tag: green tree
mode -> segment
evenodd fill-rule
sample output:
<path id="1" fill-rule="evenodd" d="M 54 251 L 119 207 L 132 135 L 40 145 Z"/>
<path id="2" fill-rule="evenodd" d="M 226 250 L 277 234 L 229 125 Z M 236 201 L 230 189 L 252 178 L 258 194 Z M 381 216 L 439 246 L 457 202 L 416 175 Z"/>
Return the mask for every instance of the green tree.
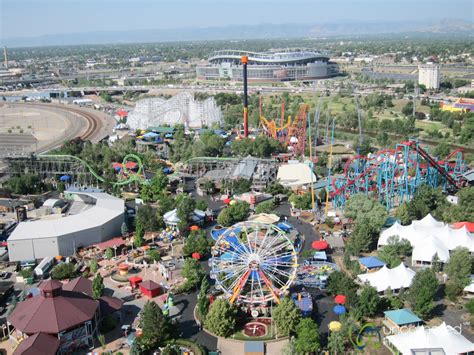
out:
<path id="1" fill-rule="evenodd" d="M 296 306 L 294 302 L 290 298 L 287 297 L 280 299 L 279 304 L 273 310 L 272 318 L 275 323 L 279 333 L 285 335 L 289 335 L 294 333 L 300 321 L 301 317 L 300 310 Z"/>
<path id="2" fill-rule="evenodd" d="M 97 272 L 98 268 L 98 263 L 96 259 L 92 259 L 90 262 L 89 267 L 91 272 L 95 274 Z"/>
<path id="3" fill-rule="evenodd" d="M 209 310 L 210 301 L 207 293 L 209 292 L 210 286 L 206 276 L 204 276 L 201 282 L 200 290 L 198 295 L 197 306 L 197 310 L 199 315 L 202 322 L 205 321 L 207 314 Z"/>
<path id="4" fill-rule="evenodd" d="M 227 337 L 233 333 L 235 329 L 236 324 L 237 312 L 237 308 L 233 305 L 229 303 L 226 299 L 216 299 L 211 306 L 207 315 L 204 323 L 206 328 L 213 333 L 218 336 Z"/>
<path id="5" fill-rule="evenodd" d="M 101 277 L 100 273 L 97 273 L 93 280 L 92 286 L 92 290 L 93 298 L 95 299 L 99 299 L 103 294 L 105 288 L 102 276 Z"/>
<path id="6" fill-rule="evenodd" d="M 438 281 L 434 273 L 431 269 L 425 269 L 420 271 L 415 275 L 407 295 L 407 298 L 411 305 L 414 312 L 422 318 L 425 319 L 430 315 L 434 307 L 433 300 L 439 286 Z"/>
<path id="7" fill-rule="evenodd" d="M 371 286 L 366 285 L 362 287 L 362 291 L 359 297 L 357 306 L 356 313 L 360 319 L 367 317 L 371 318 L 377 315 L 379 309 L 380 303 L 380 298 L 376 289 Z"/>
<path id="8" fill-rule="evenodd" d="M 272 213 L 276 207 L 276 206 L 273 199 L 266 201 L 260 203 L 256 206 L 255 211 L 256 214 L 265 213 Z"/>
<path id="9" fill-rule="evenodd" d="M 206 232 L 202 230 L 197 231 L 192 231 L 186 239 L 185 244 L 183 248 L 183 252 L 184 256 L 191 256 L 195 251 L 205 257 L 209 251 L 209 243 L 206 236 Z"/>
<path id="10" fill-rule="evenodd" d="M 77 273 L 74 264 L 68 263 L 61 263 L 53 268 L 51 273 L 51 277 L 58 280 L 71 279 L 75 277 Z"/>
<path id="11" fill-rule="evenodd" d="M 161 259 L 161 255 L 159 251 L 155 249 L 151 250 L 150 249 L 147 253 L 147 257 L 152 261 L 160 261 Z"/>
<path id="12" fill-rule="evenodd" d="M 357 292 L 358 286 L 353 279 L 341 271 L 335 271 L 329 275 L 328 282 L 327 290 L 330 294 L 334 295 L 342 294 L 346 296 L 348 305 L 353 306 L 357 305 Z"/>
<path id="13" fill-rule="evenodd" d="M 141 247 L 144 243 L 144 236 L 145 232 L 141 223 L 137 223 L 136 225 L 135 234 L 133 239 L 133 243 L 136 248 L 137 248 Z"/>
<path id="14" fill-rule="evenodd" d="M 249 208 L 249 204 L 243 201 L 239 201 L 225 208 L 221 211 L 218 217 L 218 223 L 224 226 L 230 226 L 238 222 L 245 220 L 248 216 L 250 210 Z"/>
<path id="15" fill-rule="evenodd" d="M 181 355 L 182 353 L 179 346 L 175 344 L 168 343 L 161 351 L 160 355 Z"/>
<path id="16" fill-rule="evenodd" d="M 111 259 L 114 257 L 114 253 L 112 249 L 112 247 L 111 249 L 110 247 L 106 249 L 105 254 L 106 259 L 110 260 Z"/>
<path id="17" fill-rule="evenodd" d="M 400 221 L 401 224 L 405 226 L 410 224 L 412 220 L 411 219 L 410 214 L 408 210 L 408 207 L 406 203 L 402 203 L 396 210 L 396 216 Z"/>
<path id="18" fill-rule="evenodd" d="M 177 216 L 180 220 L 179 227 L 180 232 L 185 233 L 190 225 L 192 221 L 192 215 L 195 209 L 195 200 L 187 195 L 182 194 L 177 196 L 176 201 Z"/>
<path id="19" fill-rule="evenodd" d="M 205 274 L 205 272 L 200 263 L 196 260 L 191 258 L 187 258 L 184 263 L 181 274 L 186 280 L 186 286 L 190 289 L 194 289 L 200 282 Z"/>
<path id="20" fill-rule="evenodd" d="M 149 351 L 156 348 L 164 343 L 169 337 L 169 324 L 162 312 L 161 308 L 153 301 L 148 301 L 143 308 L 142 315 L 140 319 L 140 327 L 142 330 L 142 336 L 137 338 L 138 343 L 139 342 L 143 349 Z"/>
<path id="21" fill-rule="evenodd" d="M 135 221 L 135 225 L 137 226 L 140 224 L 144 231 L 147 232 L 154 231 L 158 230 L 160 226 L 156 217 L 156 211 L 149 205 L 141 205 L 137 210 Z"/>
<path id="22" fill-rule="evenodd" d="M 158 200 L 165 192 L 168 184 L 168 180 L 167 176 L 163 173 L 161 169 L 156 172 L 156 173 L 149 183 L 141 185 L 140 190 L 140 197 L 146 202 L 154 202 Z"/>
<path id="23" fill-rule="evenodd" d="M 289 197 L 289 201 L 292 205 L 294 208 L 302 210 L 310 210 L 312 207 L 312 199 L 311 192 L 310 194 L 309 192 L 302 195 L 293 194 Z"/>
<path id="24" fill-rule="evenodd" d="M 320 346 L 319 331 L 318 325 L 310 318 L 302 318 L 296 328 L 296 340 L 294 346 L 297 354 L 303 354 L 316 352 L 320 350 Z"/>
<path id="25" fill-rule="evenodd" d="M 330 354 L 333 355 L 344 355 L 345 353 L 345 345 L 346 341 L 345 336 L 342 331 L 333 331 L 329 333 L 328 342 L 328 349 Z"/>
<path id="26" fill-rule="evenodd" d="M 391 268 L 398 266 L 403 258 L 411 254 L 412 250 L 412 247 L 409 241 L 402 239 L 397 235 L 389 237 L 387 245 L 383 246 L 378 251 L 378 257 L 383 261 Z"/>
<path id="27" fill-rule="evenodd" d="M 128 236 L 129 230 L 127 225 L 126 222 L 123 222 L 121 226 L 121 233 L 123 238 L 124 236 L 124 238 Z"/>
<path id="28" fill-rule="evenodd" d="M 445 197 L 440 189 L 435 189 L 427 185 L 420 185 L 411 201 L 407 205 L 409 215 L 411 220 L 418 220 L 423 218 L 430 213 L 436 218 L 441 219 L 444 211 L 449 205 Z"/>
<path id="29" fill-rule="evenodd" d="M 451 282 L 458 286 L 459 290 L 461 290 L 470 283 L 471 279 L 470 277 L 471 273 L 471 269 L 473 264 L 473 260 L 468 249 L 464 247 L 456 247 L 451 253 L 449 261 L 446 266 L 445 270 Z"/>
<path id="30" fill-rule="evenodd" d="M 204 200 L 198 200 L 196 203 L 196 209 L 203 211 L 206 211 L 208 207 L 208 205 L 206 201 Z"/>
<path id="31" fill-rule="evenodd" d="M 288 188 L 284 187 L 281 183 L 277 182 L 275 182 L 271 184 L 266 187 L 265 192 L 270 194 L 273 196 L 275 196 L 279 194 L 288 195 L 289 195 L 290 191 Z"/>

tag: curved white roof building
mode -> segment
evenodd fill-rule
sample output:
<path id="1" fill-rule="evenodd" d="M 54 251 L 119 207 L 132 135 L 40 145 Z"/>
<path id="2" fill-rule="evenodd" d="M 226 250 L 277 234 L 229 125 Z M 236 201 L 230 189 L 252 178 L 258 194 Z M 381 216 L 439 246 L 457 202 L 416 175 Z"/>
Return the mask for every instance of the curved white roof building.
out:
<path id="1" fill-rule="evenodd" d="M 397 235 L 402 239 L 409 241 L 413 248 L 412 259 L 412 265 L 429 265 L 434 255 L 437 254 L 438 258 L 441 262 L 447 262 L 449 259 L 449 252 L 453 250 L 457 247 L 464 247 L 474 254 L 474 235 L 470 233 L 466 227 L 455 229 L 444 223 L 436 220 L 430 213 L 422 219 L 418 221 L 413 221 L 409 226 L 403 226 L 397 222 L 389 228 L 381 232 L 378 242 L 378 248 L 388 244 L 390 237 Z"/>
<path id="2" fill-rule="evenodd" d="M 198 66 L 196 69 L 197 77 L 204 80 L 221 79 L 243 80 L 243 71 L 241 63 L 241 56 L 248 56 L 248 80 L 265 82 L 270 81 L 305 80 L 310 80 L 330 77 L 338 74 L 338 69 L 336 64 L 330 63 L 328 55 L 307 49 L 292 49 L 269 52 L 255 52 L 229 49 L 217 51 L 211 54 L 208 60 L 210 64 L 203 66 Z"/>
<path id="3" fill-rule="evenodd" d="M 19 223 L 8 239 L 9 261 L 18 261 L 38 259 L 49 257 L 73 255 L 77 248 L 90 246 L 121 235 L 121 226 L 124 220 L 124 201 L 108 194 L 95 192 L 65 192 L 70 194 L 74 202 L 67 213 L 63 215 L 52 215 L 36 220 L 28 220 Z"/>

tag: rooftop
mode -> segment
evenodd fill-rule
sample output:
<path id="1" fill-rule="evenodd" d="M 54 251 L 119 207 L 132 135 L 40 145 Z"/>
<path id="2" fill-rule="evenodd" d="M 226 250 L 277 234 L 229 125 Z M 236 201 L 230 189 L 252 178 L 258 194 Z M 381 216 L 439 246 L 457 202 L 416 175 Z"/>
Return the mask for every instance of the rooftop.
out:
<path id="1" fill-rule="evenodd" d="M 124 213 L 124 201 L 120 199 L 105 193 L 95 192 L 84 192 L 66 191 L 67 194 L 74 195 L 76 206 L 80 209 L 74 210 L 65 217 L 59 218 L 20 222 L 9 238 L 10 241 L 34 238 L 49 238 L 62 235 L 72 234 L 85 229 L 90 229 L 103 225 L 105 221 L 116 218 Z"/>
<path id="2" fill-rule="evenodd" d="M 415 315 L 410 309 L 404 308 L 402 309 L 386 311 L 384 313 L 387 318 L 388 318 L 396 324 L 400 326 L 408 324 L 417 323 L 422 322 L 422 320 Z"/>
<path id="3" fill-rule="evenodd" d="M 369 257 L 365 257 L 359 258 L 359 262 L 368 269 L 376 268 L 378 267 L 382 267 L 387 264 L 382 261 L 376 257 L 370 256 Z"/>

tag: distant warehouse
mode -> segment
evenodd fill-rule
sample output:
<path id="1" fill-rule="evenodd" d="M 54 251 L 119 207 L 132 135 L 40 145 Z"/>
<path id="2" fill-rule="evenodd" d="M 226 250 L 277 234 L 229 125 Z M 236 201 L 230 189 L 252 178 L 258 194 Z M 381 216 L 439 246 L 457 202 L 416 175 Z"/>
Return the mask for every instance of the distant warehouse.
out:
<path id="1" fill-rule="evenodd" d="M 53 214 L 32 220 L 21 221 L 11 234 L 8 240 L 9 261 L 17 261 L 37 259 L 49 257 L 73 255 L 77 248 L 86 247 L 108 240 L 121 234 L 121 226 L 124 220 L 124 201 L 105 193 L 91 192 L 65 192 L 73 200 L 67 213 Z"/>
<path id="2" fill-rule="evenodd" d="M 243 71 L 240 58 L 244 55 L 248 56 L 248 79 L 255 82 L 289 81 L 296 80 L 310 80 L 326 78 L 334 76 L 339 73 L 337 64 L 329 62 L 329 58 L 327 55 L 308 50 L 299 49 L 301 50 L 287 50 L 283 51 L 262 53 L 234 50 L 223 50 L 215 52 L 209 57 L 209 64 L 204 66 L 196 66 L 196 74 L 199 79 L 206 80 L 229 79 L 238 81 L 243 80 Z"/>

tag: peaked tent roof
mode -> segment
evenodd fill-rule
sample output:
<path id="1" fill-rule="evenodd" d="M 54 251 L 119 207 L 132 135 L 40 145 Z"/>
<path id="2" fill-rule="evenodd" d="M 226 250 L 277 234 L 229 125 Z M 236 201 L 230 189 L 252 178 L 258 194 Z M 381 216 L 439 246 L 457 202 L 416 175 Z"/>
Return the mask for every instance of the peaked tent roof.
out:
<path id="1" fill-rule="evenodd" d="M 452 225 L 454 229 L 460 229 L 464 227 L 468 228 L 467 229 L 470 233 L 474 233 L 474 222 L 457 222 Z"/>
<path id="2" fill-rule="evenodd" d="M 23 340 L 18 346 L 13 353 L 13 355 L 55 355 L 58 349 L 60 344 L 60 340 L 58 338 L 45 333 L 37 333 Z"/>
<path id="3" fill-rule="evenodd" d="M 413 249 L 412 256 L 412 260 L 421 261 L 431 262 L 436 254 L 440 262 L 446 263 L 449 259 L 449 250 L 443 244 L 436 236 L 430 235 L 416 242 L 417 243 Z"/>
<path id="4" fill-rule="evenodd" d="M 419 349 L 443 349 L 446 354 L 457 354 L 470 352 L 474 351 L 474 344 L 459 333 L 452 327 L 443 322 L 442 324 L 437 327 L 431 328 L 421 326 L 410 332 L 402 332 L 398 334 L 389 336 L 387 338 L 391 344 L 395 346 L 402 355 L 409 355 L 413 354 L 412 350 Z"/>
<path id="5" fill-rule="evenodd" d="M 408 268 L 402 263 L 400 265 L 394 268 L 390 269 L 384 266 L 379 270 L 371 273 L 363 274 L 358 275 L 359 280 L 363 282 L 368 282 L 372 286 L 379 292 L 386 291 L 389 287 L 393 290 L 403 288 L 407 288 L 410 286 L 415 275 L 415 271 Z"/>
<path id="6" fill-rule="evenodd" d="M 395 323 L 400 326 L 407 324 L 422 322 L 422 320 L 414 314 L 412 310 L 407 308 L 403 308 L 403 309 L 392 310 L 386 311 L 384 312 L 385 316 L 391 320 Z"/>

